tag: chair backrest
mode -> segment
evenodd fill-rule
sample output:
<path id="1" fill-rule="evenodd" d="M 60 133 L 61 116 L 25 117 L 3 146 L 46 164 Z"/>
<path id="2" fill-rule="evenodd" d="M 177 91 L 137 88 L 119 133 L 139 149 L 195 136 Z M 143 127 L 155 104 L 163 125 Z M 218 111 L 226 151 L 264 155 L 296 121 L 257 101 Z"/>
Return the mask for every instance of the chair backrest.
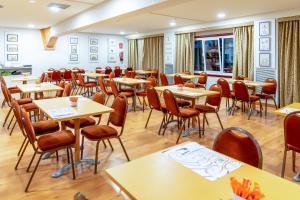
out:
<path id="1" fill-rule="evenodd" d="M 212 106 L 216 106 L 219 109 L 222 97 L 222 90 L 221 86 L 220 86 L 216 84 L 215 84 L 211 86 L 210 86 L 209 90 L 212 91 L 218 92 L 218 94 L 208 95 L 206 99 L 206 104 L 208 104 Z"/>
<path id="2" fill-rule="evenodd" d="M 227 80 L 222 78 L 220 78 L 219 80 L 218 78 L 217 84 L 221 86 L 222 90 L 222 96 L 225 97 L 229 98 L 231 97 L 231 93 L 229 84 Z"/>
<path id="3" fill-rule="evenodd" d="M 158 74 L 159 70 L 158 69 L 154 69 L 152 70 L 153 72 L 152 71 L 151 76 L 155 76 L 153 77 L 158 78 Z"/>
<path id="4" fill-rule="evenodd" d="M 157 79 L 153 76 L 151 76 L 147 78 L 147 82 L 148 81 L 150 82 L 146 84 L 146 87 L 156 87 L 157 85 Z"/>
<path id="5" fill-rule="evenodd" d="M 65 81 L 63 80 L 61 80 L 58 86 L 64 89 L 62 90 L 58 90 L 56 93 L 56 97 L 62 97 L 64 92 L 65 86 Z"/>
<path id="6" fill-rule="evenodd" d="M 247 131 L 241 128 L 232 127 L 224 130 L 218 135 L 214 142 L 213 146 L 213 150 L 243 162 L 253 166 L 261 169 L 262 167 L 262 154 L 261 149 L 258 143 L 252 134 L 251 134 Z"/>
<path id="7" fill-rule="evenodd" d="M 160 79 L 163 86 L 168 86 L 169 84 L 168 80 L 165 74 L 164 73 L 160 73 Z"/>
<path id="8" fill-rule="evenodd" d="M 195 88 L 196 86 L 192 81 L 188 81 L 184 83 L 184 86 L 187 87 L 191 88 Z"/>
<path id="9" fill-rule="evenodd" d="M 114 82 L 111 78 L 110 82 L 110 86 L 113 94 L 116 98 L 119 94 L 119 91 L 115 82 L 115 80 Z"/>
<path id="10" fill-rule="evenodd" d="M 26 137 L 26 133 L 24 132 L 24 128 L 22 119 L 21 108 L 19 104 L 14 100 L 12 100 L 12 108 L 18 124 L 21 131 L 24 136 Z"/>
<path id="11" fill-rule="evenodd" d="M 135 71 L 129 71 L 130 75 L 130 78 L 133 78 L 137 75 Z"/>
<path id="12" fill-rule="evenodd" d="M 72 91 L 72 87 L 71 83 L 66 83 L 64 88 L 63 95 L 61 96 L 67 97 L 65 96 L 70 96 Z"/>
<path id="13" fill-rule="evenodd" d="M 102 68 L 101 67 L 97 67 L 95 72 L 101 74 L 102 72 Z"/>
<path id="14" fill-rule="evenodd" d="M 105 69 L 105 74 L 109 75 L 112 71 L 112 69 L 108 66 L 106 66 Z"/>
<path id="15" fill-rule="evenodd" d="M 24 108 L 21 108 L 22 120 L 25 132 L 31 144 L 34 145 L 36 140 L 36 137 L 34 129 L 30 120 L 30 118 L 28 114 Z"/>
<path id="16" fill-rule="evenodd" d="M 110 72 L 109 77 L 110 78 L 115 78 L 116 77 L 114 72 Z"/>
<path id="17" fill-rule="evenodd" d="M 72 78 L 72 70 L 67 69 L 67 70 L 64 71 L 63 76 L 65 80 L 71 80 Z"/>
<path id="18" fill-rule="evenodd" d="M 127 67 L 127 69 L 125 70 L 129 71 L 133 71 L 133 68 L 131 67 Z"/>
<path id="19" fill-rule="evenodd" d="M 238 75 L 236 78 L 236 80 L 246 80 L 246 77 L 243 75 Z"/>
<path id="20" fill-rule="evenodd" d="M 175 85 L 184 84 L 184 82 L 181 76 L 177 74 L 175 74 L 174 77 L 174 83 Z"/>
<path id="21" fill-rule="evenodd" d="M 244 101 L 248 102 L 249 100 L 249 93 L 247 87 L 244 82 L 240 81 L 235 81 L 233 84 L 233 89 L 235 96 L 236 99 L 240 101 Z"/>
<path id="22" fill-rule="evenodd" d="M 100 87 L 101 91 L 103 91 L 107 96 L 107 91 L 104 81 L 102 77 L 98 77 L 98 83 Z"/>
<path id="23" fill-rule="evenodd" d="M 128 78 L 130 77 L 130 71 L 126 69 L 125 72 L 124 76 Z"/>
<path id="24" fill-rule="evenodd" d="M 6 84 L 6 82 L 3 76 L 0 76 L 0 78 L 1 84 L 7 85 Z"/>
<path id="25" fill-rule="evenodd" d="M 186 71 L 181 73 L 188 75 L 192 75 L 192 73 L 188 71 Z"/>
<path id="26" fill-rule="evenodd" d="M 152 109 L 159 110 L 160 112 L 161 108 L 161 105 L 159 97 L 157 93 L 157 92 L 154 87 L 149 87 L 146 89 L 146 93 L 149 104 Z"/>
<path id="27" fill-rule="evenodd" d="M 1 89 L 6 102 L 7 102 L 8 106 L 11 107 L 11 102 L 13 98 L 12 97 L 6 85 L 2 84 L 1 85 Z"/>
<path id="28" fill-rule="evenodd" d="M 49 68 L 48 71 L 55 71 L 55 69 L 53 68 Z"/>
<path id="29" fill-rule="evenodd" d="M 104 92 L 97 92 L 93 97 L 93 101 L 94 101 L 100 104 L 104 105 L 105 103 L 105 96 Z"/>
<path id="30" fill-rule="evenodd" d="M 291 150 L 293 150 L 299 152 L 300 152 L 300 131 L 299 133 L 300 127 L 300 112 L 299 111 L 291 113 L 285 117 L 284 124 L 284 130 L 285 146 Z"/>
<path id="31" fill-rule="evenodd" d="M 267 86 L 263 86 L 262 89 L 262 93 L 270 95 L 275 95 L 276 93 L 277 85 L 277 81 L 274 79 L 267 79 L 266 78 L 265 83 L 271 83 L 274 85 Z"/>
<path id="32" fill-rule="evenodd" d="M 80 70 L 79 67 L 73 67 L 72 70 Z"/>
<path id="33" fill-rule="evenodd" d="M 84 86 L 85 83 L 83 75 L 80 73 L 77 74 L 77 78 L 79 82 L 80 87 L 81 86 Z"/>
<path id="34" fill-rule="evenodd" d="M 115 76 L 116 77 L 120 77 L 122 72 L 121 68 L 118 66 L 116 66 L 114 70 Z"/>
<path id="35" fill-rule="evenodd" d="M 176 100 L 173 94 L 170 90 L 167 89 L 163 91 L 164 103 L 165 101 L 166 108 L 171 114 L 175 116 L 179 116 L 179 110 L 177 105 Z"/>
<path id="36" fill-rule="evenodd" d="M 59 81 L 61 78 L 61 72 L 59 70 L 55 70 L 52 72 L 51 79 L 53 81 Z"/>
<path id="37" fill-rule="evenodd" d="M 122 127 L 122 129 L 120 135 L 122 134 L 126 118 L 127 112 L 127 100 L 125 96 L 121 95 L 118 95 L 114 100 L 112 104 L 112 109 L 113 107 L 114 111 L 110 113 L 109 118 L 109 123 L 113 124 L 115 126 Z"/>
<path id="38" fill-rule="evenodd" d="M 198 83 L 204 85 L 207 83 L 208 76 L 206 72 L 202 72 L 199 74 Z"/>

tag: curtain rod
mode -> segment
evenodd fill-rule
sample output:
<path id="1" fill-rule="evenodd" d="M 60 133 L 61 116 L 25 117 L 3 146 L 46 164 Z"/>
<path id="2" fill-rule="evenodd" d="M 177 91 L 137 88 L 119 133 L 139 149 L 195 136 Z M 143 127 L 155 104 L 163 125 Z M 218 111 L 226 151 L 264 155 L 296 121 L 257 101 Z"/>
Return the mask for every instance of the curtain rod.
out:
<path id="1" fill-rule="evenodd" d="M 287 17 L 280 18 L 276 21 L 280 22 L 291 21 L 300 20 L 300 15 L 295 16 Z"/>

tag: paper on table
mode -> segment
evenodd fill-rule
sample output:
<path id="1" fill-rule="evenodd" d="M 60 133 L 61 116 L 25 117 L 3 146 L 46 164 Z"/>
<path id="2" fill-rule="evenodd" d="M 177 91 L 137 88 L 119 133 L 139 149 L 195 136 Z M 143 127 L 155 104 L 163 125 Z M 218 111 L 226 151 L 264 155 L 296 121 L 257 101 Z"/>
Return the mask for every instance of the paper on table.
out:
<path id="1" fill-rule="evenodd" d="M 290 108 L 286 107 L 288 108 L 283 108 L 280 110 L 278 111 L 285 114 L 289 114 L 293 112 L 300 111 L 300 109 L 296 108 Z"/>
<path id="2" fill-rule="evenodd" d="M 48 115 L 49 113 L 50 117 L 55 118 L 66 117 L 78 115 L 78 112 L 71 107 L 64 107 L 64 108 L 49 110 Z"/>
<path id="3" fill-rule="evenodd" d="M 163 154 L 173 159 L 184 166 L 188 168 L 207 179 L 211 181 L 214 181 L 239 168 L 242 164 L 226 156 L 211 150 L 194 142 L 192 142 L 185 145 L 176 146 L 168 150 L 162 151 Z"/>

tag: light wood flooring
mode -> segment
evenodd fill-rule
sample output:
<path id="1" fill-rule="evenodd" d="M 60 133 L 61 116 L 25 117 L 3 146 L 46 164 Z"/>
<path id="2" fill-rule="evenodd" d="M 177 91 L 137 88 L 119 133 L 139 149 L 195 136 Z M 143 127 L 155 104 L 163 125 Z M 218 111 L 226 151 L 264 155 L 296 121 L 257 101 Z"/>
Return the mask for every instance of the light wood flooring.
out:
<path id="1" fill-rule="evenodd" d="M 80 192 L 90 199 L 116 200 L 125 198 L 116 187 L 114 188 L 104 172 L 104 170 L 123 163 L 127 162 L 126 158 L 118 142 L 118 141 L 111 140 L 115 149 L 112 153 L 110 148 L 105 148 L 100 144 L 99 156 L 102 161 L 98 168 L 98 174 L 94 175 L 93 170 L 93 166 L 84 165 L 77 170 L 76 180 L 72 179 L 71 171 L 59 178 L 51 178 L 51 173 L 67 162 L 66 159 L 65 151 L 59 151 L 60 158 L 58 164 L 54 156 L 47 160 L 42 160 L 39 168 L 27 194 L 23 191 L 31 174 L 26 172 L 26 168 L 32 155 L 32 151 L 31 147 L 27 150 L 18 170 L 14 171 L 14 167 L 17 160 L 17 152 L 22 142 L 23 138 L 18 127 L 10 137 L 8 131 L 2 127 L 3 120 L 8 108 L 0 109 L 0 185 L 0 199 L 35 199 L 39 200 L 46 199 L 72 199 L 75 193 Z M 280 175 L 283 153 L 283 118 L 276 116 L 271 112 L 275 109 L 269 108 L 267 118 L 255 115 L 249 120 L 247 120 L 247 114 L 240 111 L 236 112 L 235 116 L 229 116 L 225 111 L 225 104 L 223 104 L 219 114 L 225 128 L 234 126 L 244 128 L 253 134 L 257 139 L 262 148 L 263 156 L 263 169 L 273 174 Z M 149 111 L 149 109 L 144 112 L 141 111 L 128 113 L 125 129 L 122 139 L 129 155 L 132 161 L 133 160 L 174 145 L 178 134 L 176 123 L 171 124 L 167 130 L 165 136 L 156 135 L 162 118 L 162 114 L 154 111 L 146 130 L 144 127 Z M 199 138 L 197 133 L 185 138 L 181 138 L 180 142 L 189 141 L 196 141 L 203 145 L 211 148 L 214 139 L 221 130 L 218 122 L 214 114 L 208 115 L 209 125 L 206 129 L 204 137 Z M 95 152 L 95 143 L 86 141 L 85 146 L 85 158 L 94 158 Z M 291 168 L 291 154 L 288 154 L 286 173 L 286 178 L 290 180 L 294 174 Z M 101 123 L 106 123 L 108 116 L 104 116 Z"/>

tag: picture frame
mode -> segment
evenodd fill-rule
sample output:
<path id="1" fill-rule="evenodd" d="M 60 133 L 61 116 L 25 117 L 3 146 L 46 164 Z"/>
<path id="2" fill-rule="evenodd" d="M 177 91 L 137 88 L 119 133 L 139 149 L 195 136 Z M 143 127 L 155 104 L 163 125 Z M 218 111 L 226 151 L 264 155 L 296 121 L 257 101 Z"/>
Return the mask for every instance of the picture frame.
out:
<path id="1" fill-rule="evenodd" d="M 77 54 L 78 53 L 77 46 L 78 45 L 72 45 L 71 44 L 70 49 L 71 54 Z"/>
<path id="2" fill-rule="evenodd" d="M 70 54 L 69 60 L 73 62 L 79 61 L 78 60 L 78 54 Z"/>
<path id="3" fill-rule="evenodd" d="M 271 67 L 271 54 L 269 53 L 260 53 L 259 56 L 259 66 L 262 67 Z"/>
<path id="4" fill-rule="evenodd" d="M 90 54 L 90 60 L 91 62 L 95 62 L 98 61 L 98 54 Z"/>
<path id="5" fill-rule="evenodd" d="M 98 39 L 96 38 L 90 38 L 89 43 L 91 45 L 98 45 Z"/>
<path id="6" fill-rule="evenodd" d="M 15 52 L 13 53 L 18 52 L 18 45 L 16 44 L 7 44 L 6 47 L 6 52 Z"/>
<path id="7" fill-rule="evenodd" d="M 12 33 L 10 33 L 6 35 L 6 42 L 10 42 L 17 43 L 18 41 L 18 34 Z"/>
<path id="8" fill-rule="evenodd" d="M 108 56 L 108 63 L 116 63 L 117 61 L 117 54 L 113 53 L 109 53 Z"/>
<path id="9" fill-rule="evenodd" d="M 264 22 L 260 22 L 259 25 L 259 35 L 262 36 L 267 36 L 271 35 L 271 23 L 270 21 L 266 21 Z"/>
<path id="10" fill-rule="evenodd" d="M 259 50 L 262 51 L 271 51 L 271 38 L 269 37 L 260 37 L 259 40 Z"/>
<path id="11" fill-rule="evenodd" d="M 7 61 L 10 62 L 18 62 L 18 54 L 7 54 Z"/>
<path id="12" fill-rule="evenodd" d="M 69 43 L 72 44 L 78 44 L 78 37 L 70 37 Z"/>
<path id="13" fill-rule="evenodd" d="M 98 53 L 98 46 L 90 46 L 89 48 L 89 52 L 92 54 L 94 54 Z"/>

